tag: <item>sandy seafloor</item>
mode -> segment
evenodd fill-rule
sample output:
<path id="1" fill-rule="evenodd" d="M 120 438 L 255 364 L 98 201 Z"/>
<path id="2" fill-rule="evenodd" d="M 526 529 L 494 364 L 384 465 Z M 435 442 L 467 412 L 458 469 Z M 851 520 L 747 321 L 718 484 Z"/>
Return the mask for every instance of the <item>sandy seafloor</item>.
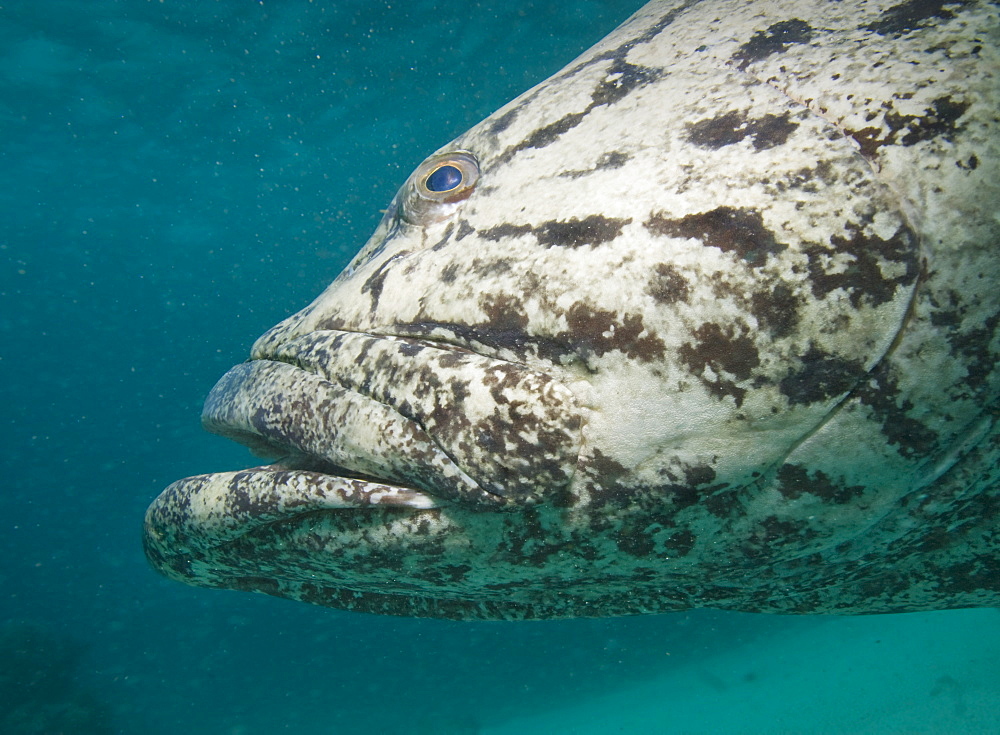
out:
<path id="1" fill-rule="evenodd" d="M 251 735 L 343 733 L 1000 733 L 1000 612 L 992 609 L 874 617 L 775 617 L 706 611 L 618 620 L 478 624 L 382 618 L 327 610 L 260 596 L 192 589 L 156 576 L 141 557 L 140 526 L 144 508 L 165 485 L 181 476 L 248 465 L 248 453 L 199 429 L 200 402 L 217 377 L 245 357 L 255 336 L 317 295 L 362 244 L 398 185 L 423 157 L 596 42 L 639 5 L 616 0 L 507 1 L 0 0 L 0 428 L 3 448 L 0 499 L 0 733 Z"/>

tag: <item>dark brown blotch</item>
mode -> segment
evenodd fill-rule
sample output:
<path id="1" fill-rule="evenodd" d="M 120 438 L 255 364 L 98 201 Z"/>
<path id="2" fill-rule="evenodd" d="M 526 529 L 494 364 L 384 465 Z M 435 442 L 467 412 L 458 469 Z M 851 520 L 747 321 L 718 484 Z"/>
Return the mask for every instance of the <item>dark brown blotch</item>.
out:
<path id="1" fill-rule="evenodd" d="M 479 305 L 486 315 L 492 331 L 503 333 L 513 332 L 523 334 L 529 322 L 529 318 L 521 301 L 505 294 L 484 293 L 480 296 Z"/>
<path id="2" fill-rule="evenodd" d="M 693 374 L 701 377 L 706 367 L 711 367 L 716 374 L 724 371 L 734 376 L 739 380 L 746 380 L 751 376 L 753 369 L 760 365 L 759 353 L 753 340 L 743 333 L 735 334 L 731 326 L 723 327 L 715 323 L 705 323 L 692 332 L 697 342 L 688 342 L 681 346 L 678 351 L 682 361 L 690 368 Z"/>
<path id="3" fill-rule="evenodd" d="M 995 313 L 985 319 L 981 325 L 974 326 L 966 331 L 953 331 L 947 339 L 957 354 L 963 355 L 966 366 L 965 387 L 983 398 L 988 395 L 993 382 L 992 377 L 1000 364 L 1000 354 L 991 349 L 995 336 L 1000 328 L 1000 313 Z"/>
<path id="4" fill-rule="evenodd" d="M 983 554 L 967 561 L 952 565 L 943 573 L 935 577 L 937 591 L 942 599 L 952 599 L 964 594 L 987 591 L 1000 591 L 1000 557 L 994 554 Z"/>
<path id="5" fill-rule="evenodd" d="M 812 495 L 831 503 L 844 504 L 851 502 L 864 494 L 865 487 L 859 485 L 847 486 L 836 482 L 828 475 L 820 470 L 810 473 L 806 467 L 794 464 L 785 464 L 779 470 L 777 474 L 779 492 L 786 498 L 792 500 L 797 499 L 805 495 Z"/>
<path id="6" fill-rule="evenodd" d="M 498 134 L 504 131 L 509 127 L 527 104 L 522 103 L 494 120 L 490 125 L 490 132 L 494 135 Z"/>
<path id="7" fill-rule="evenodd" d="M 653 531 L 648 528 L 640 518 L 638 521 L 627 521 L 614 536 L 615 543 L 620 551 L 634 557 L 641 558 L 646 557 L 654 553 L 656 548 Z"/>
<path id="8" fill-rule="evenodd" d="M 662 358 L 665 353 L 665 344 L 655 333 L 646 330 L 641 314 L 620 314 L 616 312 L 598 309 L 582 302 L 576 302 L 567 310 L 566 317 L 569 330 L 554 336 L 559 340 L 564 341 L 585 359 L 594 355 L 599 357 L 616 350 L 641 362 L 650 362 Z"/>
<path id="9" fill-rule="evenodd" d="M 683 467 L 684 478 L 688 484 L 693 487 L 704 486 L 714 482 L 717 476 L 716 470 L 710 465 L 688 465 Z"/>
<path id="10" fill-rule="evenodd" d="M 365 281 L 361 288 L 362 293 L 367 293 L 371 299 L 371 310 L 373 313 L 377 309 L 380 297 L 391 265 L 399 259 L 408 254 L 404 251 L 389 258 L 377 268 L 375 272 Z"/>
<path id="11" fill-rule="evenodd" d="M 591 108 L 603 105 L 610 105 L 619 101 L 635 90 L 659 79 L 662 75 L 662 70 L 630 64 L 620 57 L 615 59 L 605 77 L 592 94 L 592 101 Z"/>
<path id="12" fill-rule="evenodd" d="M 643 225 L 653 234 L 673 237 L 697 239 L 707 246 L 715 247 L 738 256 L 750 267 L 758 267 L 764 264 L 768 255 L 783 251 L 787 246 L 778 242 L 772 232 L 765 227 L 761 213 L 751 209 L 722 206 L 706 212 L 693 214 L 680 218 L 668 218 L 662 213 L 651 216 Z"/>
<path id="13" fill-rule="evenodd" d="M 532 507 L 526 507 L 518 516 L 518 524 L 510 527 L 504 542 L 499 545 L 497 551 L 498 557 L 516 564 L 525 564 L 541 568 L 547 564 L 551 555 L 560 551 L 568 542 L 553 538 L 541 521 L 538 510 Z"/>
<path id="14" fill-rule="evenodd" d="M 788 546 L 803 546 L 816 538 L 818 532 L 805 521 L 794 521 L 773 516 L 769 516 L 763 520 L 755 531 L 751 540 L 743 549 L 744 554 L 750 558 L 769 557 L 775 551 Z"/>
<path id="15" fill-rule="evenodd" d="M 457 232 L 455 237 L 456 241 L 460 241 L 469 235 L 475 233 L 475 229 L 473 227 L 468 221 L 463 219 L 459 223 Z"/>
<path id="16" fill-rule="evenodd" d="M 812 39 L 813 29 L 809 24 L 799 19 L 790 19 L 773 24 L 763 31 L 759 31 L 753 35 L 749 41 L 741 46 L 732 57 L 733 61 L 738 62 L 738 70 L 743 71 L 752 63 L 784 50 L 794 44 L 807 43 Z"/>
<path id="17" fill-rule="evenodd" d="M 956 166 L 964 170 L 972 171 L 979 167 L 979 159 L 975 154 L 971 154 L 965 161 L 960 160 L 956 162 Z"/>
<path id="18" fill-rule="evenodd" d="M 656 301 L 661 304 L 670 304 L 687 301 L 690 294 L 690 287 L 687 280 L 673 265 L 666 263 L 656 263 L 653 273 L 646 285 L 646 292 Z"/>
<path id="19" fill-rule="evenodd" d="M 692 531 L 685 529 L 672 534 L 664 543 L 664 550 L 669 557 L 682 557 L 688 555 L 694 547 L 697 537 Z"/>
<path id="20" fill-rule="evenodd" d="M 552 144 L 562 135 L 580 124 L 589 112 L 589 108 L 583 112 L 569 113 L 556 121 L 536 130 L 508 153 L 500 158 L 508 159 L 521 150 L 542 148 Z"/>
<path id="21" fill-rule="evenodd" d="M 439 251 L 445 248 L 451 242 L 451 237 L 455 230 L 455 225 L 453 222 L 448 224 L 443 234 L 441 239 L 430 248 L 433 251 Z"/>
<path id="22" fill-rule="evenodd" d="M 878 20 L 864 25 L 862 29 L 871 31 L 884 36 L 888 35 L 899 36 L 924 25 L 925 21 L 932 19 L 948 20 L 955 17 L 953 12 L 944 8 L 945 4 L 954 7 L 961 7 L 968 4 L 967 0 L 908 0 L 889 8 L 883 12 Z"/>
<path id="23" fill-rule="evenodd" d="M 805 404 L 828 400 L 851 390 L 865 374 L 864 366 L 858 361 L 848 360 L 824 351 L 814 346 L 810 346 L 809 350 L 800 357 L 799 364 L 780 381 L 779 389 L 791 404 Z"/>
<path id="24" fill-rule="evenodd" d="M 934 100 L 930 108 L 921 116 L 900 115 L 893 112 L 886 113 L 886 123 L 893 132 L 906 131 L 898 137 L 898 144 L 905 146 L 910 146 L 922 141 L 940 137 L 950 142 L 958 128 L 957 122 L 971 105 L 965 101 L 957 101 L 946 95 Z"/>
<path id="25" fill-rule="evenodd" d="M 913 459 L 928 456 L 936 446 L 938 439 L 937 433 L 908 414 L 915 408 L 913 402 L 902 395 L 897 379 L 892 373 L 892 368 L 888 363 L 882 362 L 872 372 L 869 379 L 859 387 L 858 395 L 862 403 L 869 406 L 881 423 L 881 431 L 902 457 Z"/>
<path id="26" fill-rule="evenodd" d="M 605 505 L 622 508 L 632 505 L 633 494 L 622 484 L 629 474 L 628 469 L 622 464 L 595 448 L 591 456 L 581 458 L 579 469 L 589 493 L 592 507 L 599 508 Z M 599 512 L 591 520 L 592 531 L 599 534 L 608 527 L 609 523 L 607 515 Z"/>
<path id="27" fill-rule="evenodd" d="M 577 248 L 585 245 L 594 246 L 616 240 L 621 234 L 623 228 L 631 222 L 631 218 L 609 218 L 595 213 L 582 219 L 574 218 L 564 221 L 551 221 L 544 223 L 534 230 L 539 243 L 547 247 L 555 246 Z"/>
<path id="28" fill-rule="evenodd" d="M 611 55 L 612 62 L 604 77 L 591 94 L 591 101 L 584 110 L 567 114 L 555 121 L 535 130 L 526 138 L 500 155 L 497 162 L 506 162 L 522 150 L 542 148 L 552 144 L 564 134 L 579 125 L 593 109 L 602 106 L 613 105 L 634 91 L 660 78 L 662 70 L 630 64 L 624 60 L 622 52 Z M 491 125 L 495 133 L 504 129 L 509 123 L 506 114 Z M 588 64 L 608 58 L 607 56 L 599 56 L 591 60 Z M 570 76 L 583 67 L 578 67 L 569 73 Z"/>
<path id="29" fill-rule="evenodd" d="M 955 134 L 960 128 L 958 121 L 971 105 L 965 101 L 957 101 L 945 95 L 933 101 L 922 115 L 904 115 L 894 112 L 891 108 L 885 113 L 883 126 L 871 126 L 847 132 L 858 144 L 861 155 L 870 160 L 874 158 L 881 147 L 885 145 L 911 146 L 922 141 L 934 139 L 939 137 L 950 142 Z"/>
<path id="30" fill-rule="evenodd" d="M 448 383 L 447 400 L 437 400 L 429 412 L 420 417 L 424 424 L 426 429 L 437 438 L 447 437 L 451 441 L 455 441 L 471 424 L 466 414 L 465 405 L 465 400 L 470 394 L 468 384 L 456 378 L 452 378 Z M 399 410 L 405 415 L 405 411 Z"/>
<path id="31" fill-rule="evenodd" d="M 611 170 L 620 168 L 626 164 L 631 157 L 630 154 L 617 151 L 613 151 L 604 154 L 599 158 L 595 165 L 595 170 Z"/>
<path id="32" fill-rule="evenodd" d="M 901 228 L 887 241 L 874 234 L 866 234 L 857 228 L 849 228 L 849 236 L 832 235 L 830 241 L 836 252 L 849 254 L 853 258 L 846 268 L 838 264 L 830 273 L 825 270 L 824 262 L 828 249 L 810 245 L 803 250 L 807 254 L 812 294 L 818 298 L 822 298 L 839 287 L 847 293 L 852 306 L 858 307 L 864 304 L 875 307 L 894 299 L 898 288 L 912 286 L 919 274 L 919 263 L 916 251 L 916 238 L 908 228 Z M 879 263 L 880 257 L 889 262 L 903 264 L 905 270 L 899 275 L 888 279 L 884 276 Z"/>
<path id="33" fill-rule="evenodd" d="M 517 225 L 509 223 L 504 223 L 488 229 L 479 231 L 480 236 L 489 241 L 497 241 L 509 238 L 516 238 L 529 233 L 532 231 L 532 226 L 525 224 L 521 225 Z"/>
<path id="34" fill-rule="evenodd" d="M 559 174 L 562 176 L 575 179 L 591 174 L 598 171 L 618 169 L 625 165 L 631 157 L 628 153 L 616 151 L 606 153 L 602 154 L 595 164 L 593 168 L 582 170 L 569 170 Z"/>
<path id="35" fill-rule="evenodd" d="M 769 331 L 773 338 L 779 338 L 787 336 L 793 332 L 799 323 L 799 310 L 802 300 L 787 284 L 779 282 L 769 289 L 764 289 L 754 292 L 750 299 L 751 312 L 756 318 L 761 326 Z"/>
<path id="36" fill-rule="evenodd" d="M 365 281 L 361 288 L 362 293 L 369 294 L 371 301 L 371 311 L 374 312 L 377 308 L 384 285 L 385 280 L 388 274 L 383 265 Z"/>
<path id="37" fill-rule="evenodd" d="M 757 119 L 750 119 L 745 111 L 731 111 L 721 115 L 687 124 L 687 139 L 697 146 L 714 150 L 737 143 L 749 138 L 756 151 L 766 150 L 784 144 L 799 124 L 790 120 L 790 113 L 786 112 L 779 115 L 769 113 Z"/>
<path id="38" fill-rule="evenodd" d="M 235 474 L 229 482 L 228 493 L 226 493 L 226 513 L 231 517 L 252 519 L 275 513 L 279 507 L 278 498 L 275 492 L 271 491 L 263 495 L 259 494 L 252 496 L 245 488 L 245 484 L 254 480 L 253 472 L 240 472 Z"/>

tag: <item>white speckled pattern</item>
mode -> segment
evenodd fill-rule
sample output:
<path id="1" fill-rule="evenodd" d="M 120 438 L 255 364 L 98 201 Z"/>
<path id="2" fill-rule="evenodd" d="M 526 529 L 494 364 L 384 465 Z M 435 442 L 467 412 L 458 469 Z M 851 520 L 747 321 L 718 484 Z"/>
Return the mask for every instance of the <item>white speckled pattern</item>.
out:
<path id="1" fill-rule="evenodd" d="M 317 300 L 258 339 L 249 362 L 226 374 L 206 403 L 205 426 L 280 459 L 276 466 L 182 479 L 156 500 L 147 515 L 146 554 L 161 572 L 190 584 L 250 590 L 367 612 L 474 619 L 512 619 L 631 614 L 703 607 L 779 612 L 888 612 L 1000 604 L 1000 436 L 998 428 L 1000 279 L 1000 9 L 993 1 L 666 0 L 649 3 L 597 46 L 436 153 L 405 183 L 368 245 Z M 428 174 L 451 160 L 464 178 L 445 193 L 428 188 Z"/>

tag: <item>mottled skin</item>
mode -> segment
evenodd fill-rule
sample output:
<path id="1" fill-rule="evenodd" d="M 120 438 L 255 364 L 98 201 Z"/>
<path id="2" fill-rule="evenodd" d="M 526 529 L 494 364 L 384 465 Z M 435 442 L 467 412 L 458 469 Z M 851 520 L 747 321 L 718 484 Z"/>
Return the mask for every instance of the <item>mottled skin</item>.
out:
<path id="1" fill-rule="evenodd" d="M 1000 605 L 1000 432 L 998 428 L 1000 284 L 1000 9 L 994 1 L 668 0 L 651 3 L 581 58 L 443 148 L 409 178 L 367 246 L 316 301 L 257 340 L 250 363 L 234 368 L 208 397 L 206 426 L 280 460 L 275 466 L 183 479 L 161 494 L 147 515 L 147 555 L 164 574 L 192 584 L 249 590 L 366 612 L 468 619 L 513 619 L 619 615 L 703 607 L 787 613 L 870 613 Z M 427 192 L 427 173 L 450 161 L 465 177 L 453 191 Z"/>

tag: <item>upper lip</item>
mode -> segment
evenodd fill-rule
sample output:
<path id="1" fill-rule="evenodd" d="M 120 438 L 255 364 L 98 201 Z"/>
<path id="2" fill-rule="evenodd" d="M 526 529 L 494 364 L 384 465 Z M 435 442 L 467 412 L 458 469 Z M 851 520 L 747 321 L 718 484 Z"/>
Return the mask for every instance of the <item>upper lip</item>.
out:
<path id="1" fill-rule="evenodd" d="M 503 505 L 504 498 L 486 490 L 473 480 L 414 418 L 405 416 L 382 397 L 372 395 L 369 381 L 332 370 L 330 341 L 343 333 L 323 332 L 296 339 L 271 353 L 232 368 L 219 381 L 207 397 L 201 420 L 208 430 L 243 443 L 262 456 L 281 457 L 280 466 L 329 474 L 340 474 L 401 487 L 410 487 L 444 499 L 490 506 Z"/>
<path id="2" fill-rule="evenodd" d="M 203 422 L 208 430 L 233 438 L 268 456 L 285 456 L 293 467 L 336 473 L 417 489 L 444 500 L 489 511 L 536 502 L 566 489 L 575 473 L 581 445 L 582 415 L 575 394 L 555 377 L 518 363 L 427 340 L 339 330 L 316 330 L 254 350 L 254 360 L 232 368 L 215 386 L 204 405 Z"/>

